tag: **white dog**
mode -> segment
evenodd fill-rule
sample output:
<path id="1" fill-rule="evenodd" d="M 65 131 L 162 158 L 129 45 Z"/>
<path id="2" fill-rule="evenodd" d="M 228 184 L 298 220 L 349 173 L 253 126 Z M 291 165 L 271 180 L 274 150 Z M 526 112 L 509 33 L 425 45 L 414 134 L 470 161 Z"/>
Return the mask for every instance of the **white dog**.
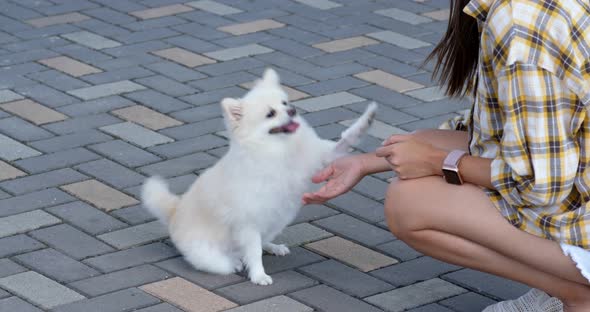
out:
<path id="1" fill-rule="evenodd" d="M 281 256 L 288 254 L 290 250 L 284 245 L 273 244 L 272 240 L 296 217 L 300 207 L 302 194 L 309 189 L 311 176 L 324 165 L 338 157 L 345 155 L 367 130 L 375 114 L 376 104 L 372 103 L 358 121 L 342 133 L 342 138 L 338 143 L 321 139 L 288 102 L 287 95 L 280 86 L 279 79 L 275 71 L 269 68 L 260 81 L 241 99 L 225 98 L 221 103 L 230 141 L 229 151 L 214 166 L 203 172 L 182 197 L 170 193 L 165 182 L 157 177 L 149 178 L 142 189 L 142 199 L 146 208 L 169 227 L 171 239 L 182 254 L 196 269 L 219 274 L 228 274 L 240 271 L 245 263 L 251 282 L 261 285 L 270 285 L 273 279 L 265 273 L 262 262 L 262 251 Z"/>

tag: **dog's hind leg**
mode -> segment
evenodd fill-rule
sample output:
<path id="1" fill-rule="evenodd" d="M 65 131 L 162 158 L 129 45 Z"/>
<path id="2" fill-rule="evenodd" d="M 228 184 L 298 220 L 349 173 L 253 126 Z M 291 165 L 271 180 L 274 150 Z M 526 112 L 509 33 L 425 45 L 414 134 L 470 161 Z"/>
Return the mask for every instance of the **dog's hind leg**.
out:
<path id="1" fill-rule="evenodd" d="M 241 271 L 242 267 L 241 261 L 237 258 L 233 258 L 229 254 L 224 252 L 217 247 L 211 245 L 205 242 L 198 241 L 188 244 L 187 248 L 179 248 L 181 252 L 184 256 L 187 262 L 194 266 L 196 269 L 216 274 L 226 275 Z"/>

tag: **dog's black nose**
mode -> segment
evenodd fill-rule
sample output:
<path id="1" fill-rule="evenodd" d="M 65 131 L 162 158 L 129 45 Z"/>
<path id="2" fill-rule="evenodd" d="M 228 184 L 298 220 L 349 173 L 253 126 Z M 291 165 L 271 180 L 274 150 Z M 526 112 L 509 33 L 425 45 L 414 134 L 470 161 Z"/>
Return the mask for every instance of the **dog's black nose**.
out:
<path id="1" fill-rule="evenodd" d="M 296 115 L 296 113 L 297 113 L 295 108 L 292 108 L 287 111 L 287 112 L 290 117 L 292 117 Z"/>

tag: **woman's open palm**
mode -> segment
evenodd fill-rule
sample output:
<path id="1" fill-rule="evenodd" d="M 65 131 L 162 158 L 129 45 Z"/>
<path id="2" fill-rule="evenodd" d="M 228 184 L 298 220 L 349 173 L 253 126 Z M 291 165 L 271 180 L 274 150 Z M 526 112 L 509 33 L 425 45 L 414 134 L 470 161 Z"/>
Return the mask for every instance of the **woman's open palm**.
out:
<path id="1" fill-rule="evenodd" d="M 318 190 L 312 193 L 305 193 L 303 196 L 303 204 L 318 204 L 323 203 L 348 191 L 361 180 L 364 176 L 362 160 L 357 156 L 347 156 L 336 160 L 312 177 L 312 183 L 321 183 L 327 181 L 327 183 Z"/>

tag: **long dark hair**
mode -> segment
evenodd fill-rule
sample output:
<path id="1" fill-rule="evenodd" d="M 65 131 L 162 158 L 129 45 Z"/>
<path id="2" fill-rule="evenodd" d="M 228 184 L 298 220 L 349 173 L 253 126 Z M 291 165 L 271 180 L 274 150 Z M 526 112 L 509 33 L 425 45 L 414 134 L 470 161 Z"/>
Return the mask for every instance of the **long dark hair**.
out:
<path id="1" fill-rule="evenodd" d="M 426 59 L 425 64 L 434 58 L 436 61 L 433 74 L 434 79 L 438 78 L 439 83 L 446 87 L 445 91 L 448 96 L 463 96 L 472 90 L 473 84 L 476 78 L 476 72 L 480 40 L 477 23 L 476 19 L 464 13 L 463 9 L 469 2 L 469 0 L 450 0 L 450 14 L 447 31 L 443 38 Z"/>

